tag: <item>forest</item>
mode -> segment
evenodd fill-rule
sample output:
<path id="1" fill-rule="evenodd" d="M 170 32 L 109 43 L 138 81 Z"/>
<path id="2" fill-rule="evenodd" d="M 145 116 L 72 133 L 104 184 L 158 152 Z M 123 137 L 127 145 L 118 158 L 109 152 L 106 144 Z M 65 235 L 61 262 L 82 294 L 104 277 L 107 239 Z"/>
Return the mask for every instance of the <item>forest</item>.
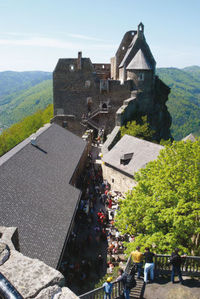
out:
<path id="1" fill-rule="evenodd" d="M 175 140 L 180 140 L 191 133 L 192 133 L 198 136 L 200 135 L 200 122 L 199 118 L 200 112 L 200 67 L 196 66 L 192 67 L 188 67 L 183 69 L 171 68 L 163 68 L 157 69 L 157 73 L 162 80 L 171 88 L 171 92 L 167 104 L 169 111 L 172 117 L 172 124 L 171 129 L 172 135 Z"/>

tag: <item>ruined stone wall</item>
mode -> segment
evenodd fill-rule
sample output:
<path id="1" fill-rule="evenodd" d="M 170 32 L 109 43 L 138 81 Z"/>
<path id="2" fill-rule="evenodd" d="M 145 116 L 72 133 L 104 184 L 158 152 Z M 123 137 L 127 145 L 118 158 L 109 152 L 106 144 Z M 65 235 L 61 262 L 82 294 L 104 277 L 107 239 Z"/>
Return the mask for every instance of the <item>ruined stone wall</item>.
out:
<path id="1" fill-rule="evenodd" d="M 116 61 L 115 57 L 113 57 L 110 59 L 111 65 L 111 79 L 117 80 L 116 79 Z"/>
<path id="2" fill-rule="evenodd" d="M 133 178 L 131 178 L 128 176 L 116 170 L 108 165 L 104 164 L 102 166 L 103 178 L 108 181 L 108 182 L 111 186 L 111 189 L 114 190 L 119 190 L 119 185 L 120 187 L 120 193 L 121 191 L 124 195 L 128 190 L 131 190 L 135 185 L 136 187 L 136 183 Z"/>
<path id="3" fill-rule="evenodd" d="M 130 44 L 133 38 L 134 34 L 136 34 L 136 31 L 127 31 L 124 36 L 116 53 L 115 58 L 115 64 L 114 62 L 111 66 L 111 73 L 114 75 L 112 76 L 114 80 L 118 80 L 119 78 L 119 66 L 127 51 L 128 47 Z M 114 70 L 113 68 L 114 66 Z"/>
<path id="4" fill-rule="evenodd" d="M 100 88 L 101 80 L 94 71 L 93 66 L 86 68 L 83 65 L 81 70 L 70 71 L 65 69 L 65 72 L 54 72 L 54 120 L 60 123 L 59 118 L 55 115 L 69 115 L 74 117 L 65 122 L 68 129 L 73 131 L 81 136 L 86 128 L 80 125 L 82 121 L 83 117 L 101 107 L 104 102 L 109 109 L 108 118 L 102 116 L 101 124 L 103 122 L 106 127 L 109 123 L 108 133 L 115 127 L 115 114 L 117 110 L 122 104 L 124 99 L 130 96 L 130 92 L 132 89 L 132 80 L 121 86 L 119 81 L 112 80 L 108 80 L 108 90 L 102 90 Z M 100 123 L 100 118 L 95 120 Z"/>
<path id="5" fill-rule="evenodd" d="M 142 70 L 128 70 L 127 73 L 127 79 L 132 80 L 133 80 L 134 84 L 134 88 L 142 90 L 144 92 L 152 92 L 152 91 L 154 87 L 154 76 L 152 71 Z"/>

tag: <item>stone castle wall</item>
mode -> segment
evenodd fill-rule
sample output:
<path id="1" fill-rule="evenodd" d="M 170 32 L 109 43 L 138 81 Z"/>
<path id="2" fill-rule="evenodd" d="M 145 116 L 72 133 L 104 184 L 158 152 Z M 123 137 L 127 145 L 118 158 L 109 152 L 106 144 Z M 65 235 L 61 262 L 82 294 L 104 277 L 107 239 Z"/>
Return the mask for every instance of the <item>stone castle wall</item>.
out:
<path id="1" fill-rule="evenodd" d="M 101 118 L 97 116 L 94 120 L 101 126 L 105 126 L 109 132 L 115 127 L 115 113 L 122 104 L 124 99 L 129 97 L 132 89 L 132 80 L 128 81 L 122 86 L 119 81 L 111 80 L 107 80 L 108 87 L 105 91 L 101 89 L 101 80 L 94 72 L 91 64 L 91 69 L 83 67 L 81 70 L 77 70 L 72 71 L 68 70 L 65 72 L 54 72 L 53 79 L 54 83 L 54 116 L 58 115 L 66 115 L 67 128 L 70 130 L 70 126 L 79 131 L 78 135 L 82 135 L 85 130 L 85 127 L 81 126 L 82 118 L 92 112 L 100 108 L 101 108 L 104 103 L 108 109 L 107 117 L 101 116 Z M 62 117 L 60 116 L 60 122 L 58 117 L 56 122 L 62 124 Z"/>

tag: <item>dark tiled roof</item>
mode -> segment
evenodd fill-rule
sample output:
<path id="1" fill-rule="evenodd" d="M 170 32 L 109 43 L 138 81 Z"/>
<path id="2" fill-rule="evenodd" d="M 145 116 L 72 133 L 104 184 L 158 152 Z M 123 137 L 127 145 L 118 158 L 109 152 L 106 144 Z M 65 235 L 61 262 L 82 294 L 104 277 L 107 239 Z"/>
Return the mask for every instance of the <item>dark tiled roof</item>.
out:
<path id="1" fill-rule="evenodd" d="M 144 54 L 142 50 L 140 48 L 129 64 L 126 68 L 128 70 L 151 70 L 152 68 L 152 67 L 146 56 Z"/>
<path id="2" fill-rule="evenodd" d="M 0 159 L 0 226 L 13 226 L 18 227 L 19 233 L 20 251 L 27 256 L 40 259 L 50 266 L 56 268 L 60 257 L 76 206 L 82 192 L 69 184 L 69 182 L 77 166 L 87 144 L 80 138 L 56 124 L 53 124 L 43 130 L 37 138 L 37 142 L 38 148 L 25 141 L 15 149 L 8 153 Z"/>
<path id="3" fill-rule="evenodd" d="M 133 176 L 135 172 L 139 171 L 140 169 L 145 167 L 147 163 L 154 160 L 158 157 L 160 150 L 164 148 L 163 146 L 144 140 L 128 135 L 124 135 L 112 149 L 103 156 L 102 160 L 109 165 L 130 176 Z M 133 155 L 130 160 L 130 162 L 126 165 L 121 164 L 120 161 L 123 155 L 133 153 Z"/>

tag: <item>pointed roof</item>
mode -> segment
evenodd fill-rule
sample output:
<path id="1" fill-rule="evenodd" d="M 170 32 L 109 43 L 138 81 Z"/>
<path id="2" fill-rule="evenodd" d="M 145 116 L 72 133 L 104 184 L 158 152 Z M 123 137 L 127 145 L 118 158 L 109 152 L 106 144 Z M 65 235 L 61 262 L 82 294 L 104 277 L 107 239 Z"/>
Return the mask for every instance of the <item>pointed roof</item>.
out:
<path id="1" fill-rule="evenodd" d="M 126 68 L 128 70 L 138 69 L 139 70 L 151 70 L 152 68 L 151 64 L 150 63 L 145 56 L 141 49 L 140 48 L 129 64 Z"/>

